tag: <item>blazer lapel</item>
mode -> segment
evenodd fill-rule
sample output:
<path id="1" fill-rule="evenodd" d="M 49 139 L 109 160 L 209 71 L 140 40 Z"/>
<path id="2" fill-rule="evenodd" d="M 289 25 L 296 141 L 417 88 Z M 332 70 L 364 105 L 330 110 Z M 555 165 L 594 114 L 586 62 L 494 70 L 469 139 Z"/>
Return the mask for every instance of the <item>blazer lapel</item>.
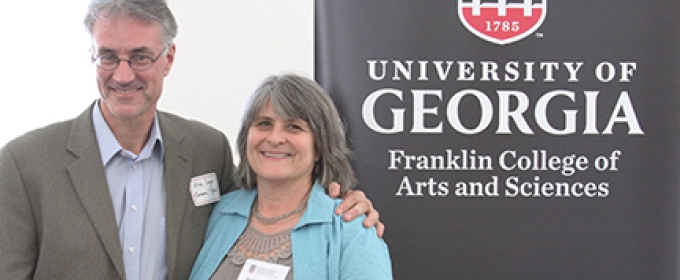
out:
<path id="1" fill-rule="evenodd" d="M 174 125 L 168 118 L 164 118 L 162 113 L 159 112 L 159 120 L 164 146 L 165 183 L 166 189 L 166 209 L 167 213 L 166 218 L 166 249 L 168 272 L 171 276 L 176 266 L 180 229 L 187 205 L 190 201 L 189 183 L 191 179 L 191 173 L 193 162 L 193 152 L 191 148 L 184 145 L 186 135 L 184 131 Z"/>
<path id="2" fill-rule="evenodd" d="M 91 107 L 74 120 L 67 148 L 71 152 L 78 157 L 67 169 L 75 189 L 90 220 L 121 278 L 125 278 L 122 254 L 111 196 L 108 189 L 108 185 L 91 119 L 92 109 Z"/>

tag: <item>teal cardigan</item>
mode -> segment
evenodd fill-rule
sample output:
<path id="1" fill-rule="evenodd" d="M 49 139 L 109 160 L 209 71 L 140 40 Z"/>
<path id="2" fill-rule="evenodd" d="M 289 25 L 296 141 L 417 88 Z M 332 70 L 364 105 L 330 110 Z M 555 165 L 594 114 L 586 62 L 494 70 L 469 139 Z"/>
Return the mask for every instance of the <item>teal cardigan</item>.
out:
<path id="1" fill-rule="evenodd" d="M 306 210 L 291 234 L 294 280 L 343 279 L 392 279 L 391 262 L 387 246 L 383 240 L 378 237 L 375 227 L 367 229 L 362 226 L 363 219 L 359 217 L 350 222 L 346 222 L 334 212 L 341 200 L 330 198 L 320 184 L 315 184 L 312 189 Z M 195 263 L 189 279 L 209 279 L 216 270 L 228 252 L 247 226 L 253 202 L 257 195 L 257 189 L 249 190 L 242 189 L 225 194 L 213 210 L 209 222 L 205 242 Z"/>

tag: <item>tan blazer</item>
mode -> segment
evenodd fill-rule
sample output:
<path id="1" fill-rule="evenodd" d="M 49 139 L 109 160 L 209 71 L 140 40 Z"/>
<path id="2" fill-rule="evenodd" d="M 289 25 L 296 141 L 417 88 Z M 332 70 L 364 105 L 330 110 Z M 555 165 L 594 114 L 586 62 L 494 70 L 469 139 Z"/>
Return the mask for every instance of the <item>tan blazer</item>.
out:
<path id="1" fill-rule="evenodd" d="M 91 119 L 92 111 L 91 107 L 75 119 L 51 125 L 28 133 L 12 141 L 0 150 L 0 279 L 124 279 L 123 257 L 114 212 Z M 209 214 L 212 206 L 195 207 L 188 190 L 191 177 L 213 172 L 217 174 L 223 193 L 232 188 L 234 167 L 230 147 L 224 134 L 202 123 L 186 120 L 167 113 L 159 112 L 159 122 L 165 147 L 165 178 L 167 198 L 166 228 L 167 244 L 166 250 L 169 279 L 186 279 L 202 244 Z"/>

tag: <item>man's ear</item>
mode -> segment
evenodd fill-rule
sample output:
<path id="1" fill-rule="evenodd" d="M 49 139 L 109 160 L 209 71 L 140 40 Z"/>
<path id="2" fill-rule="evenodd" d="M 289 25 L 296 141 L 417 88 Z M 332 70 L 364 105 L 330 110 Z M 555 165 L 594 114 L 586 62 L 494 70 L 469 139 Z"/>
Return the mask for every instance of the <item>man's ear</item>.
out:
<path id="1" fill-rule="evenodd" d="M 174 63 L 175 56 L 176 50 L 176 44 L 173 43 L 168 49 L 166 55 L 167 62 L 166 66 L 164 70 L 164 75 L 166 76 L 169 74 L 172 67 Z"/>

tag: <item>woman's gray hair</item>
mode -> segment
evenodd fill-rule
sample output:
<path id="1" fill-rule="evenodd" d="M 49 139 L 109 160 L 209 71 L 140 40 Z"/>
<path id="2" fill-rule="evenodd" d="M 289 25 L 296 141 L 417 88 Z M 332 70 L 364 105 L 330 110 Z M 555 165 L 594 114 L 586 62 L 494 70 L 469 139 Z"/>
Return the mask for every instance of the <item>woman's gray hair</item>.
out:
<path id="1" fill-rule="evenodd" d="M 147 22 L 155 22 L 160 24 L 162 28 L 161 36 L 164 46 L 170 46 L 177 34 L 178 30 L 178 26 L 176 21 L 165 0 L 91 0 L 84 21 L 87 32 L 92 36 L 94 23 L 98 20 L 103 19 L 109 19 L 129 16 Z"/>
<path id="2" fill-rule="evenodd" d="M 245 112 L 237 141 L 237 146 L 241 159 L 237 169 L 242 187 L 249 189 L 256 186 L 256 176 L 247 159 L 247 141 L 249 130 L 258 114 L 269 101 L 274 112 L 284 119 L 301 119 L 309 124 L 313 136 L 315 153 L 320 157 L 313 168 L 312 181 L 319 181 L 326 189 L 331 182 L 339 182 L 343 192 L 356 186 L 357 181 L 350 161 L 352 154 L 346 143 L 345 132 L 345 126 L 332 100 L 325 90 L 313 80 L 294 74 L 287 74 L 279 76 L 271 76 L 265 79 L 252 95 Z"/>

